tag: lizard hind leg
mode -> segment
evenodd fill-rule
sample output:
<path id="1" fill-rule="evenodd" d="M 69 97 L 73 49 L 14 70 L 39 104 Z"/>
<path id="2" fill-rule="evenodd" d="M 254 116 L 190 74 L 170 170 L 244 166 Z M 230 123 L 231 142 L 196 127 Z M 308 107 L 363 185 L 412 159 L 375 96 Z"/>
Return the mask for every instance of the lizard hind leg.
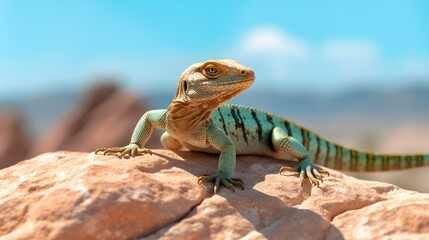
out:
<path id="1" fill-rule="evenodd" d="M 182 146 L 182 144 L 175 138 L 168 134 L 168 132 L 164 132 L 161 137 L 161 142 L 165 149 L 173 150 L 177 150 L 181 148 Z"/>
<path id="2" fill-rule="evenodd" d="M 272 132 L 271 141 L 272 141 L 273 147 L 276 152 L 282 152 L 286 153 L 299 161 L 298 165 L 294 167 L 282 167 L 279 172 L 281 173 L 288 171 L 299 172 L 299 176 L 301 180 L 301 185 L 302 185 L 304 178 L 308 178 L 313 186 L 319 186 L 322 181 L 323 183 L 323 177 L 330 174 L 324 170 L 316 166 L 314 166 L 309 156 L 307 149 L 296 139 L 290 136 L 281 128 L 275 127 Z"/>

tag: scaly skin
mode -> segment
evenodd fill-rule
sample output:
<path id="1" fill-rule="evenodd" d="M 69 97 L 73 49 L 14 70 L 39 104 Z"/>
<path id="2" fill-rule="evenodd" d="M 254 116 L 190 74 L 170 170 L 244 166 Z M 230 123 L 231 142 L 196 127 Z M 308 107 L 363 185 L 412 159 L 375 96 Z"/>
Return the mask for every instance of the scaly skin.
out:
<path id="1" fill-rule="evenodd" d="M 192 64 L 180 77 L 175 96 L 168 109 L 148 111 L 144 114 L 135 127 L 130 144 L 124 147 L 108 148 L 98 148 L 95 153 L 114 154 L 120 157 L 128 156 L 132 157 L 152 152 L 144 147 L 154 127 L 167 130 L 160 138 L 165 148 L 175 150 L 185 147 L 191 150 L 220 154 L 218 169 L 216 173 L 200 176 L 197 182 L 213 181 L 215 194 L 221 185 L 233 190 L 236 185 L 243 189 L 243 181 L 232 177 L 235 168 L 236 154 L 252 154 L 273 157 L 278 159 L 298 161 L 298 165 L 294 167 L 282 167 L 279 172 L 297 171 L 302 181 L 307 177 L 313 185 L 319 186 L 328 172 L 314 165 L 312 159 L 319 164 L 341 170 L 360 171 L 371 171 L 399 169 L 429 165 L 429 155 L 390 155 L 362 152 L 335 144 L 296 124 L 278 116 L 253 108 L 224 103 L 251 86 L 255 78 L 252 70 L 232 60 L 213 60 L 202 63 Z"/>

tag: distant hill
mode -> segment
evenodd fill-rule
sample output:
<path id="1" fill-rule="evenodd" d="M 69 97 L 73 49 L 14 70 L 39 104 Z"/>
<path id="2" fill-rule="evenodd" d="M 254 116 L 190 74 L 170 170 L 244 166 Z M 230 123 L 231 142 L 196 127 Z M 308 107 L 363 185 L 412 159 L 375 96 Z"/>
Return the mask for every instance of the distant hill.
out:
<path id="1" fill-rule="evenodd" d="M 67 110 L 77 98 L 79 94 L 77 91 L 69 91 L 65 90 L 60 92 L 50 92 L 40 95 L 29 96 L 25 98 L 11 99 L 6 101 L 0 102 L 0 109 L 12 110 L 22 117 L 22 122 L 24 123 L 28 133 L 31 138 L 38 136 L 52 124 L 54 123 L 61 113 Z"/>

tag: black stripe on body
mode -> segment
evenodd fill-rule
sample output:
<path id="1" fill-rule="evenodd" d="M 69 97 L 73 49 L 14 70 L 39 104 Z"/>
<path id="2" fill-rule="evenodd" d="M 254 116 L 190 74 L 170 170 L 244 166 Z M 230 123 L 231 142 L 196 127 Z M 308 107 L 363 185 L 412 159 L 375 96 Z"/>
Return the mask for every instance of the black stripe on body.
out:
<path id="1" fill-rule="evenodd" d="M 417 163 L 416 161 L 416 166 L 419 167 L 424 166 L 424 162 L 423 155 L 416 155 Z"/>
<path id="2" fill-rule="evenodd" d="M 335 169 L 340 169 L 338 170 L 342 169 L 342 148 L 340 146 L 336 145 L 335 146 L 336 150 L 335 165 Z"/>
<path id="3" fill-rule="evenodd" d="M 246 127 L 242 116 L 240 110 L 240 108 L 237 108 L 236 111 L 237 111 L 238 117 L 241 123 L 242 131 L 244 139 L 246 143 L 247 144 L 248 144 L 248 140 L 247 138 L 248 136 L 246 132 Z"/>
<path id="4" fill-rule="evenodd" d="M 272 116 L 271 116 L 268 114 L 266 114 L 267 120 L 274 128 L 274 124 L 273 121 Z"/>
<path id="5" fill-rule="evenodd" d="M 326 142 L 326 146 L 327 150 L 326 155 L 324 161 L 325 166 L 328 166 L 329 161 L 330 157 L 330 143 L 328 142 Z"/>
<path id="6" fill-rule="evenodd" d="M 242 118 L 240 114 L 239 108 L 236 107 L 236 106 L 232 106 L 234 107 L 231 107 L 231 114 L 235 122 L 235 126 L 236 130 L 241 129 L 242 131 L 244 141 L 245 141 L 247 145 L 248 143 L 245 126 Z"/>
<path id="7" fill-rule="evenodd" d="M 304 135 L 304 130 L 302 128 L 298 127 L 299 133 L 301 138 L 301 142 L 307 150 L 307 147 L 305 143 L 305 141 L 306 141 L 304 136 L 305 134 Z"/>
<path id="8" fill-rule="evenodd" d="M 407 155 L 406 158 L 406 166 L 407 168 L 411 168 L 413 166 L 412 157 L 411 155 Z"/>
<path id="9" fill-rule="evenodd" d="M 366 161 L 367 159 L 366 167 L 366 171 L 374 171 L 374 154 L 366 153 Z"/>
<path id="10" fill-rule="evenodd" d="M 329 148 L 327 144 L 328 144 L 326 140 L 317 136 L 320 139 L 318 140 L 320 151 L 318 163 L 321 165 L 326 165 L 326 158 L 328 154 L 329 156 Z"/>
<path id="11" fill-rule="evenodd" d="M 292 133 L 289 122 L 287 121 L 282 122 L 284 123 L 284 127 L 286 128 L 288 136 L 292 136 Z"/>
<path id="12" fill-rule="evenodd" d="M 318 136 L 316 135 L 315 134 L 316 144 L 316 151 L 314 161 L 315 163 L 319 163 L 319 156 L 321 151 L 320 144 L 320 140 Z"/>
<path id="13" fill-rule="evenodd" d="M 395 169 L 399 170 L 400 168 L 401 170 L 401 157 L 398 155 L 396 155 L 394 156 L 395 160 Z"/>
<path id="14" fill-rule="evenodd" d="M 395 159 L 396 161 L 395 156 L 391 155 L 388 155 L 388 169 L 390 170 L 394 170 L 396 166 L 395 161 Z"/>
<path id="15" fill-rule="evenodd" d="M 303 144 L 305 148 L 306 149 L 308 150 L 306 151 L 310 151 L 309 146 L 310 148 L 310 144 L 309 133 L 306 129 L 301 129 L 302 134 L 303 138 Z"/>
<path id="16" fill-rule="evenodd" d="M 263 131 L 261 123 L 255 111 L 253 110 L 255 109 L 251 109 L 251 114 L 254 121 L 256 122 L 257 127 L 256 131 L 257 129 L 258 139 L 261 140 L 262 140 L 262 135 Z"/>
<path id="17" fill-rule="evenodd" d="M 350 160 L 351 158 L 350 169 L 352 171 L 357 171 L 358 169 L 358 158 L 357 154 L 358 155 L 356 150 L 352 150 L 352 149 L 348 152 L 350 152 Z"/>
<path id="18" fill-rule="evenodd" d="M 223 128 L 224 132 L 228 135 L 228 134 L 224 118 L 220 110 L 220 108 L 217 109 L 217 110 L 219 113 Z"/>
<path id="19" fill-rule="evenodd" d="M 273 129 L 275 125 L 274 125 L 273 121 L 272 116 L 269 115 L 271 114 L 265 113 L 265 115 L 267 118 L 267 122 L 271 125 L 270 132 L 271 132 L 270 135 L 270 139 L 271 137 L 272 129 Z M 271 139 L 268 140 L 268 145 L 271 150 L 275 151 L 273 143 Z"/>
<path id="20" fill-rule="evenodd" d="M 388 170 L 389 168 L 389 157 L 387 155 L 383 155 L 382 158 L 382 163 L 381 170 L 384 171 Z"/>

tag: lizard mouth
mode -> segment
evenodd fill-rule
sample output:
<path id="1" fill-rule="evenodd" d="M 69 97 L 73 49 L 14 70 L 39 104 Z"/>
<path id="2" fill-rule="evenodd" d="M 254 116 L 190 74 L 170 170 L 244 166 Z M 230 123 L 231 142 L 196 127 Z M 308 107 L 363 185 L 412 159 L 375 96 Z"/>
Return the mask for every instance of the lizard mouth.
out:
<path id="1" fill-rule="evenodd" d="M 251 77 L 249 78 L 244 79 L 240 80 L 232 81 L 231 80 L 215 83 L 208 83 L 208 85 L 214 85 L 218 86 L 231 85 L 243 83 L 248 82 L 254 82 L 255 77 Z"/>

